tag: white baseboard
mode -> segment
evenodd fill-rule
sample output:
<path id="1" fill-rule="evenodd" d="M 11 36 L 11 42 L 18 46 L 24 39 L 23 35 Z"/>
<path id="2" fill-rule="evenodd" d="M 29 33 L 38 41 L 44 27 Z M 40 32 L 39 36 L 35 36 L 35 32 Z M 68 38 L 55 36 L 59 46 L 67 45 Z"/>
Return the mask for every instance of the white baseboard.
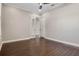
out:
<path id="1" fill-rule="evenodd" d="M 43 37 L 49 40 L 55 41 L 65 44 L 70 45 L 76 47 L 78 47 L 79 49 L 79 44 L 69 42 L 63 41 L 56 39 L 47 37 Z"/>
<path id="2" fill-rule="evenodd" d="M 0 52 L 2 47 L 2 42 L 0 46 Z"/>
<path id="3" fill-rule="evenodd" d="M 0 46 L 0 51 L 2 47 L 2 45 L 3 43 L 7 43 L 19 41 L 24 40 L 28 40 L 32 38 L 34 38 L 34 36 L 25 38 L 15 39 L 6 41 L 2 41 L 1 45 Z"/>
<path id="4" fill-rule="evenodd" d="M 59 40 L 57 39 L 46 37 L 44 35 L 44 38 L 54 41 L 55 41 L 65 44 L 77 47 L 79 47 L 79 44 L 73 43 L 68 42 Z M 6 41 L 2 41 L 2 44 L 4 43 L 8 43 L 13 42 L 24 40 L 28 40 L 32 38 L 36 38 L 34 37 L 30 37 L 26 38 L 23 38 L 11 40 Z M 0 51 L 2 46 L 2 45 L 0 47 Z"/>
<path id="5" fill-rule="evenodd" d="M 14 42 L 24 40 L 28 40 L 32 38 L 35 38 L 33 37 L 26 37 L 28 38 L 24 38 L 16 39 L 4 41 L 2 41 L 2 45 L 3 43 L 7 43 Z"/>

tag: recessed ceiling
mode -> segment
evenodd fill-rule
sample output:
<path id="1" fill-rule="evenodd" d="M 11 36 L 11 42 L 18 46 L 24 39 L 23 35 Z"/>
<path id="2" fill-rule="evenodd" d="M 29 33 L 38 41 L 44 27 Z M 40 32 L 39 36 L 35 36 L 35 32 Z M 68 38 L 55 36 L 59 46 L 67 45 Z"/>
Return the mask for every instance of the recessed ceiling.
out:
<path id="1" fill-rule="evenodd" d="M 39 3 L 5 3 L 5 5 L 6 5 L 18 8 L 28 11 L 34 13 L 39 14 L 39 13 L 43 14 L 58 7 L 62 5 L 64 5 L 64 3 L 56 3 L 44 4 L 42 6 L 41 12 L 39 12 L 39 5 L 40 7 Z M 49 5 L 51 4 L 56 4 L 53 6 Z"/>

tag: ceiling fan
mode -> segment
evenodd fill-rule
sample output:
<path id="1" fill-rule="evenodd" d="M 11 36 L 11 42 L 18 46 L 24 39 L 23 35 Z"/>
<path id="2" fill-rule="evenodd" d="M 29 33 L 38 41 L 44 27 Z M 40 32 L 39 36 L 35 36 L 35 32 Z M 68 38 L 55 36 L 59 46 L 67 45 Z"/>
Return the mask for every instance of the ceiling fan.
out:
<path id="1" fill-rule="evenodd" d="M 47 5 L 54 6 L 57 4 L 55 3 L 39 3 L 39 9 L 42 9 L 43 5 Z"/>

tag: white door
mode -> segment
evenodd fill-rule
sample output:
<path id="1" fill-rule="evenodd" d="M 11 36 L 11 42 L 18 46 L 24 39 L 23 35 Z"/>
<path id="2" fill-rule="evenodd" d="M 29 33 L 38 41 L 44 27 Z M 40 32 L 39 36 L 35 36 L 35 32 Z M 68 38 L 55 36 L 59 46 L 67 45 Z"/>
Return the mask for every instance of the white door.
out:
<path id="1" fill-rule="evenodd" d="M 40 21 L 39 17 L 36 17 L 32 19 L 32 21 L 33 33 L 34 35 L 40 37 Z"/>

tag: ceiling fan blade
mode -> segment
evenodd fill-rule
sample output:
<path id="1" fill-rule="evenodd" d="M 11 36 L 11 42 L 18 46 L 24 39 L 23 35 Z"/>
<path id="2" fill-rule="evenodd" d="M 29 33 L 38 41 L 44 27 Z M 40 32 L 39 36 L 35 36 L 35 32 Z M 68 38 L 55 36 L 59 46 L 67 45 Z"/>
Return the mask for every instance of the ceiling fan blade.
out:
<path id="1" fill-rule="evenodd" d="M 44 4 L 51 4 L 49 3 L 41 3 Z"/>
<path id="2" fill-rule="evenodd" d="M 57 4 L 51 4 L 51 6 L 55 6 Z"/>

